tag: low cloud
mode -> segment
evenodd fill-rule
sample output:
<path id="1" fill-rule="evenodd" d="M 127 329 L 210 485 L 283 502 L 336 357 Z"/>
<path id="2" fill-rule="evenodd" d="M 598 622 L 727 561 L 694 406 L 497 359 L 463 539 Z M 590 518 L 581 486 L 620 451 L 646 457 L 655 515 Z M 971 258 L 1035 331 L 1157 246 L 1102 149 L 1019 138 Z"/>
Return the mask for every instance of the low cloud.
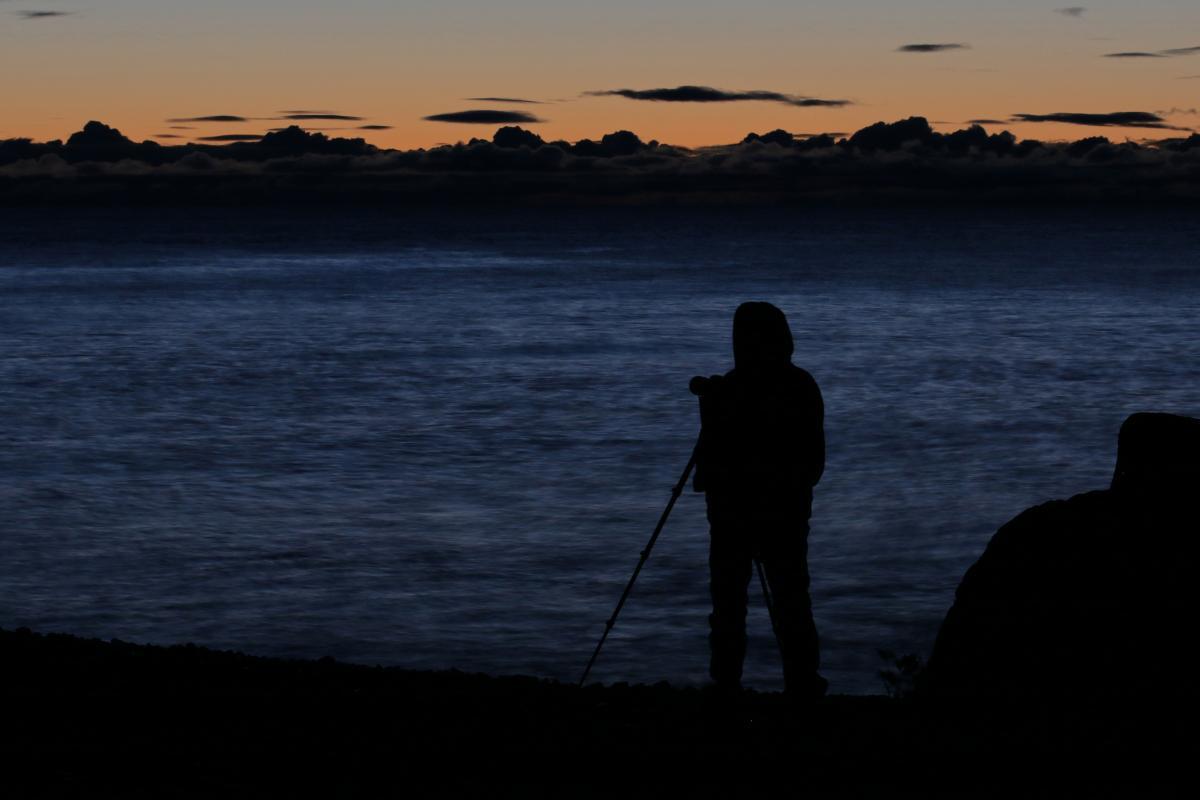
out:
<path id="1" fill-rule="evenodd" d="M 372 131 L 389 130 L 394 127 L 390 125 L 378 124 L 368 124 L 366 125 L 358 126 L 357 130 L 367 130 Z"/>
<path id="2" fill-rule="evenodd" d="M 1082 6 L 1072 6 L 1068 7 L 1055 9 L 1055 13 L 1066 16 L 1076 18 L 1082 18 L 1087 11 L 1087 8 Z"/>
<path id="3" fill-rule="evenodd" d="M 33 11 L 28 10 L 15 12 L 24 19 L 28 20 L 56 18 L 70 16 L 75 12 L 55 11 Z"/>
<path id="4" fill-rule="evenodd" d="M 262 135 L 248 134 L 224 134 L 220 135 L 216 135 L 200 137 L 198 141 L 215 142 L 236 142 L 257 141 L 261 139 Z"/>
<path id="5" fill-rule="evenodd" d="M 278 119 L 293 121 L 317 121 L 321 120 L 334 121 L 360 121 L 364 118 L 358 116 L 333 113 L 311 112 L 297 112 L 286 114 Z"/>
<path id="6" fill-rule="evenodd" d="M 505 97 L 473 97 L 464 99 L 473 102 L 492 102 L 516 104 L 544 104 L 543 101 L 529 99 Z"/>
<path id="7" fill-rule="evenodd" d="M 544 121 L 532 115 L 524 112 L 479 109 L 430 115 L 422 118 L 426 121 L 468 124 L 497 124 L 536 123 Z"/>
<path id="8" fill-rule="evenodd" d="M 941 134 L 922 117 L 873 124 L 841 140 L 830 133 L 812 136 L 780 130 L 748 135 L 740 142 L 693 149 L 646 141 L 629 131 L 615 131 L 593 140 L 547 141 L 525 128 L 503 127 L 490 138 L 409 150 L 381 149 L 359 138 L 332 138 L 295 127 L 227 143 L 224 136 L 186 144 L 135 142 L 107 125 L 93 121 L 64 141 L 0 140 L 0 206 L 130 203 L 156 207 L 172 203 L 263 205 L 300 202 L 420 205 L 435 201 L 512 205 L 651 203 L 772 206 L 790 202 L 1014 202 L 1023 207 L 1033 202 L 1200 202 L 1200 134 L 1147 141 L 1113 142 L 1095 134 L 1071 143 L 1021 140 L 1009 132 L 990 133 L 979 125 Z M 1153 123 L 1145 111 L 1100 115 L 1023 115 L 1040 120 L 1114 124 Z"/>
<path id="9" fill-rule="evenodd" d="M 177 118 L 171 118 L 165 121 L 172 123 L 188 123 L 203 122 L 226 123 L 237 123 L 250 121 L 248 118 L 238 115 L 233 115 L 219 114 L 217 115 L 210 115 L 193 117 Z"/>
<path id="10" fill-rule="evenodd" d="M 732 91 L 697 85 L 685 85 L 671 88 L 657 88 L 641 90 L 626 89 L 601 90 L 585 92 L 586 96 L 617 96 L 638 101 L 699 103 L 760 101 L 775 102 L 798 107 L 840 107 L 852 104 L 847 100 L 833 100 L 794 95 L 774 91 L 762 90 Z"/>
<path id="11" fill-rule="evenodd" d="M 906 44 L 897 48 L 897 52 L 914 53 L 932 53 L 950 51 L 964 49 L 969 49 L 970 45 L 963 43 L 916 43 L 914 44 Z"/>
<path id="12" fill-rule="evenodd" d="M 1012 121 L 1040 123 L 1048 122 L 1100 127 L 1126 127 L 1149 128 L 1172 130 L 1188 130 L 1171 126 L 1159 115 L 1149 112 L 1128 112 L 1094 113 L 1060 112 L 1045 114 L 1015 114 Z"/>
<path id="13" fill-rule="evenodd" d="M 1162 58 L 1177 57 L 1200 54 L 1200 46 L 1189 46 L 1191 47 L 1171 48 L 1153 52 L 1145 51 L 1133 51 L 1117 52 L 1104 54 L 1104 58 Z"/>
<path id="14" fill-rule="evenodd" d="M 1005 120 L 985 118 L 981 118 L 979 119 L 974 119 L 966 120 L 967 124 L 988 125 L 999 125 L 1006 124 Z"/>

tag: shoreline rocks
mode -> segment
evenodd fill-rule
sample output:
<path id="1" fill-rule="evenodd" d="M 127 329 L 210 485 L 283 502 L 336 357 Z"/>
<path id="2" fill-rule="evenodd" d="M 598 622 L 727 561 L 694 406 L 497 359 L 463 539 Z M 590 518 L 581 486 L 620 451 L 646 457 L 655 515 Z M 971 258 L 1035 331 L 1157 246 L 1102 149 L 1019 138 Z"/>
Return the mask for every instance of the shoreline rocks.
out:
<path id="1" fill-rule="evenodd" d="M 1110 488 L 1040 505 L 1023 513 L 999 529 L 978 561 L 967 571 L 939 633 L 920 691 L 925 697 L 1006 700 L 1108 700 L 1166 694 L 1200 695 L 1200 687 L 1192 680 L 1195 620 L 1200 608 L 1200 588 L 1195 577 L 1200 566 L 1200 506 L 1195 490 L 1200 487 L 1200 420 L 1167 414 L 1134 414 L 1120 429 L 1116 472 Z"/>

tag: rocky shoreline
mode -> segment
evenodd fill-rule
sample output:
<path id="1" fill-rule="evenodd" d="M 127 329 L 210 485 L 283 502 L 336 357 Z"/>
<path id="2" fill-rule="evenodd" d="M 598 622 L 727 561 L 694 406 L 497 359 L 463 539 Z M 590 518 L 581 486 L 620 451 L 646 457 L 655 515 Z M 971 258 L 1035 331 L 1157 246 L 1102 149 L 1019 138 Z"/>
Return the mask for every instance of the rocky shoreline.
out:
<path id="1" fill-rule="evenodd" d="M 1156 761 L 1164 766 L 1126 776 L 1142 784 L 1170 782 L 1170 764 L 1187 764 L 1198 751 L 1187 713 L 1178 713 L 1174 728 L 1150 727 L 1127 709 L 946 707 L 879 696 L 831 696 L 811 705 L 791 706 L 782 695 L 749 692 L 737 711 L 716 706 L 704 691 L 667 686 L 575 686 L 529 677 L 492 677 L 455 671 L 420 672 L 335 662 L 269 659 L 187 645 L 161 647 L 21 631 L 0 630 L 7 784 L 20 796 L 291 796 L 312 793 L 340 796 L 609 795 L 686 791 L 704 796 L 785 780 L 794 789 L 820 794 L 876 796 L 941 789 L 959 795 L 986 791 L 1051 765 L 1057 775 L 1047 787 L 1078 780 L 1080 766 L 1119 752 L 1123 769 Z"/>

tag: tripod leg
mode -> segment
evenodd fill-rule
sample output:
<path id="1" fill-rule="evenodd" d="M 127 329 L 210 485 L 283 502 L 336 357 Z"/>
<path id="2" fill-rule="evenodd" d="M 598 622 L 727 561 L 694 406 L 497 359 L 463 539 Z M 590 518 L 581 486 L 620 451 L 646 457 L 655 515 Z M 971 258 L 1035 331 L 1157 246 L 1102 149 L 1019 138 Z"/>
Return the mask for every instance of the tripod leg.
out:
<path id="1" fill-rule="evenodd" d="M 765 571 L 760 557 L 756 554 L 754 560 L 757 572 L 759 577 L 765 604 L 767 608 L 773 631 L 782 659 L 784 656 L 783 644 L 780 634 L 780 628 L 776 617 L 776 613 Z"/>
<path id="2" fill-rule="evenodd" d="M 583 686 L 608 636 L 615 624 L 617 618 L 631 591 L 634 584 L 662 530 L 674 506 L 685 488 L 688 478 L 696 464 L 699 451 L 699 442 L 697 442 L 690 459 L 679 480 L 673 488 L 671 496 L 646 546 L 641 552 L 639 561 L 619 600 L 613 613 L 606 623 L 606 627 L 579 681 L 578 686 Z"/>

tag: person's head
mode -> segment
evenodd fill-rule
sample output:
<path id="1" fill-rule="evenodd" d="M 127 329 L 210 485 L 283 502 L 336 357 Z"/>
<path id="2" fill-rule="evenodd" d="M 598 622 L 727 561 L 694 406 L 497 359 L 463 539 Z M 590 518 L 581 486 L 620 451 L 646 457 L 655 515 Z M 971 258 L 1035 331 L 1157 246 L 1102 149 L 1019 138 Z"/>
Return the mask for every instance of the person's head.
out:
<path id="1" fill-rule="evenodd" d="M 784 365 L 790 362 L 794 347 L 792 334 L 786 318 L 781 310 L 768 302 L 748 302 L 740 304 L 735 313 L 733 328 L 733 343 L 735 367 L 742 370 L 756 370 Z"/>

